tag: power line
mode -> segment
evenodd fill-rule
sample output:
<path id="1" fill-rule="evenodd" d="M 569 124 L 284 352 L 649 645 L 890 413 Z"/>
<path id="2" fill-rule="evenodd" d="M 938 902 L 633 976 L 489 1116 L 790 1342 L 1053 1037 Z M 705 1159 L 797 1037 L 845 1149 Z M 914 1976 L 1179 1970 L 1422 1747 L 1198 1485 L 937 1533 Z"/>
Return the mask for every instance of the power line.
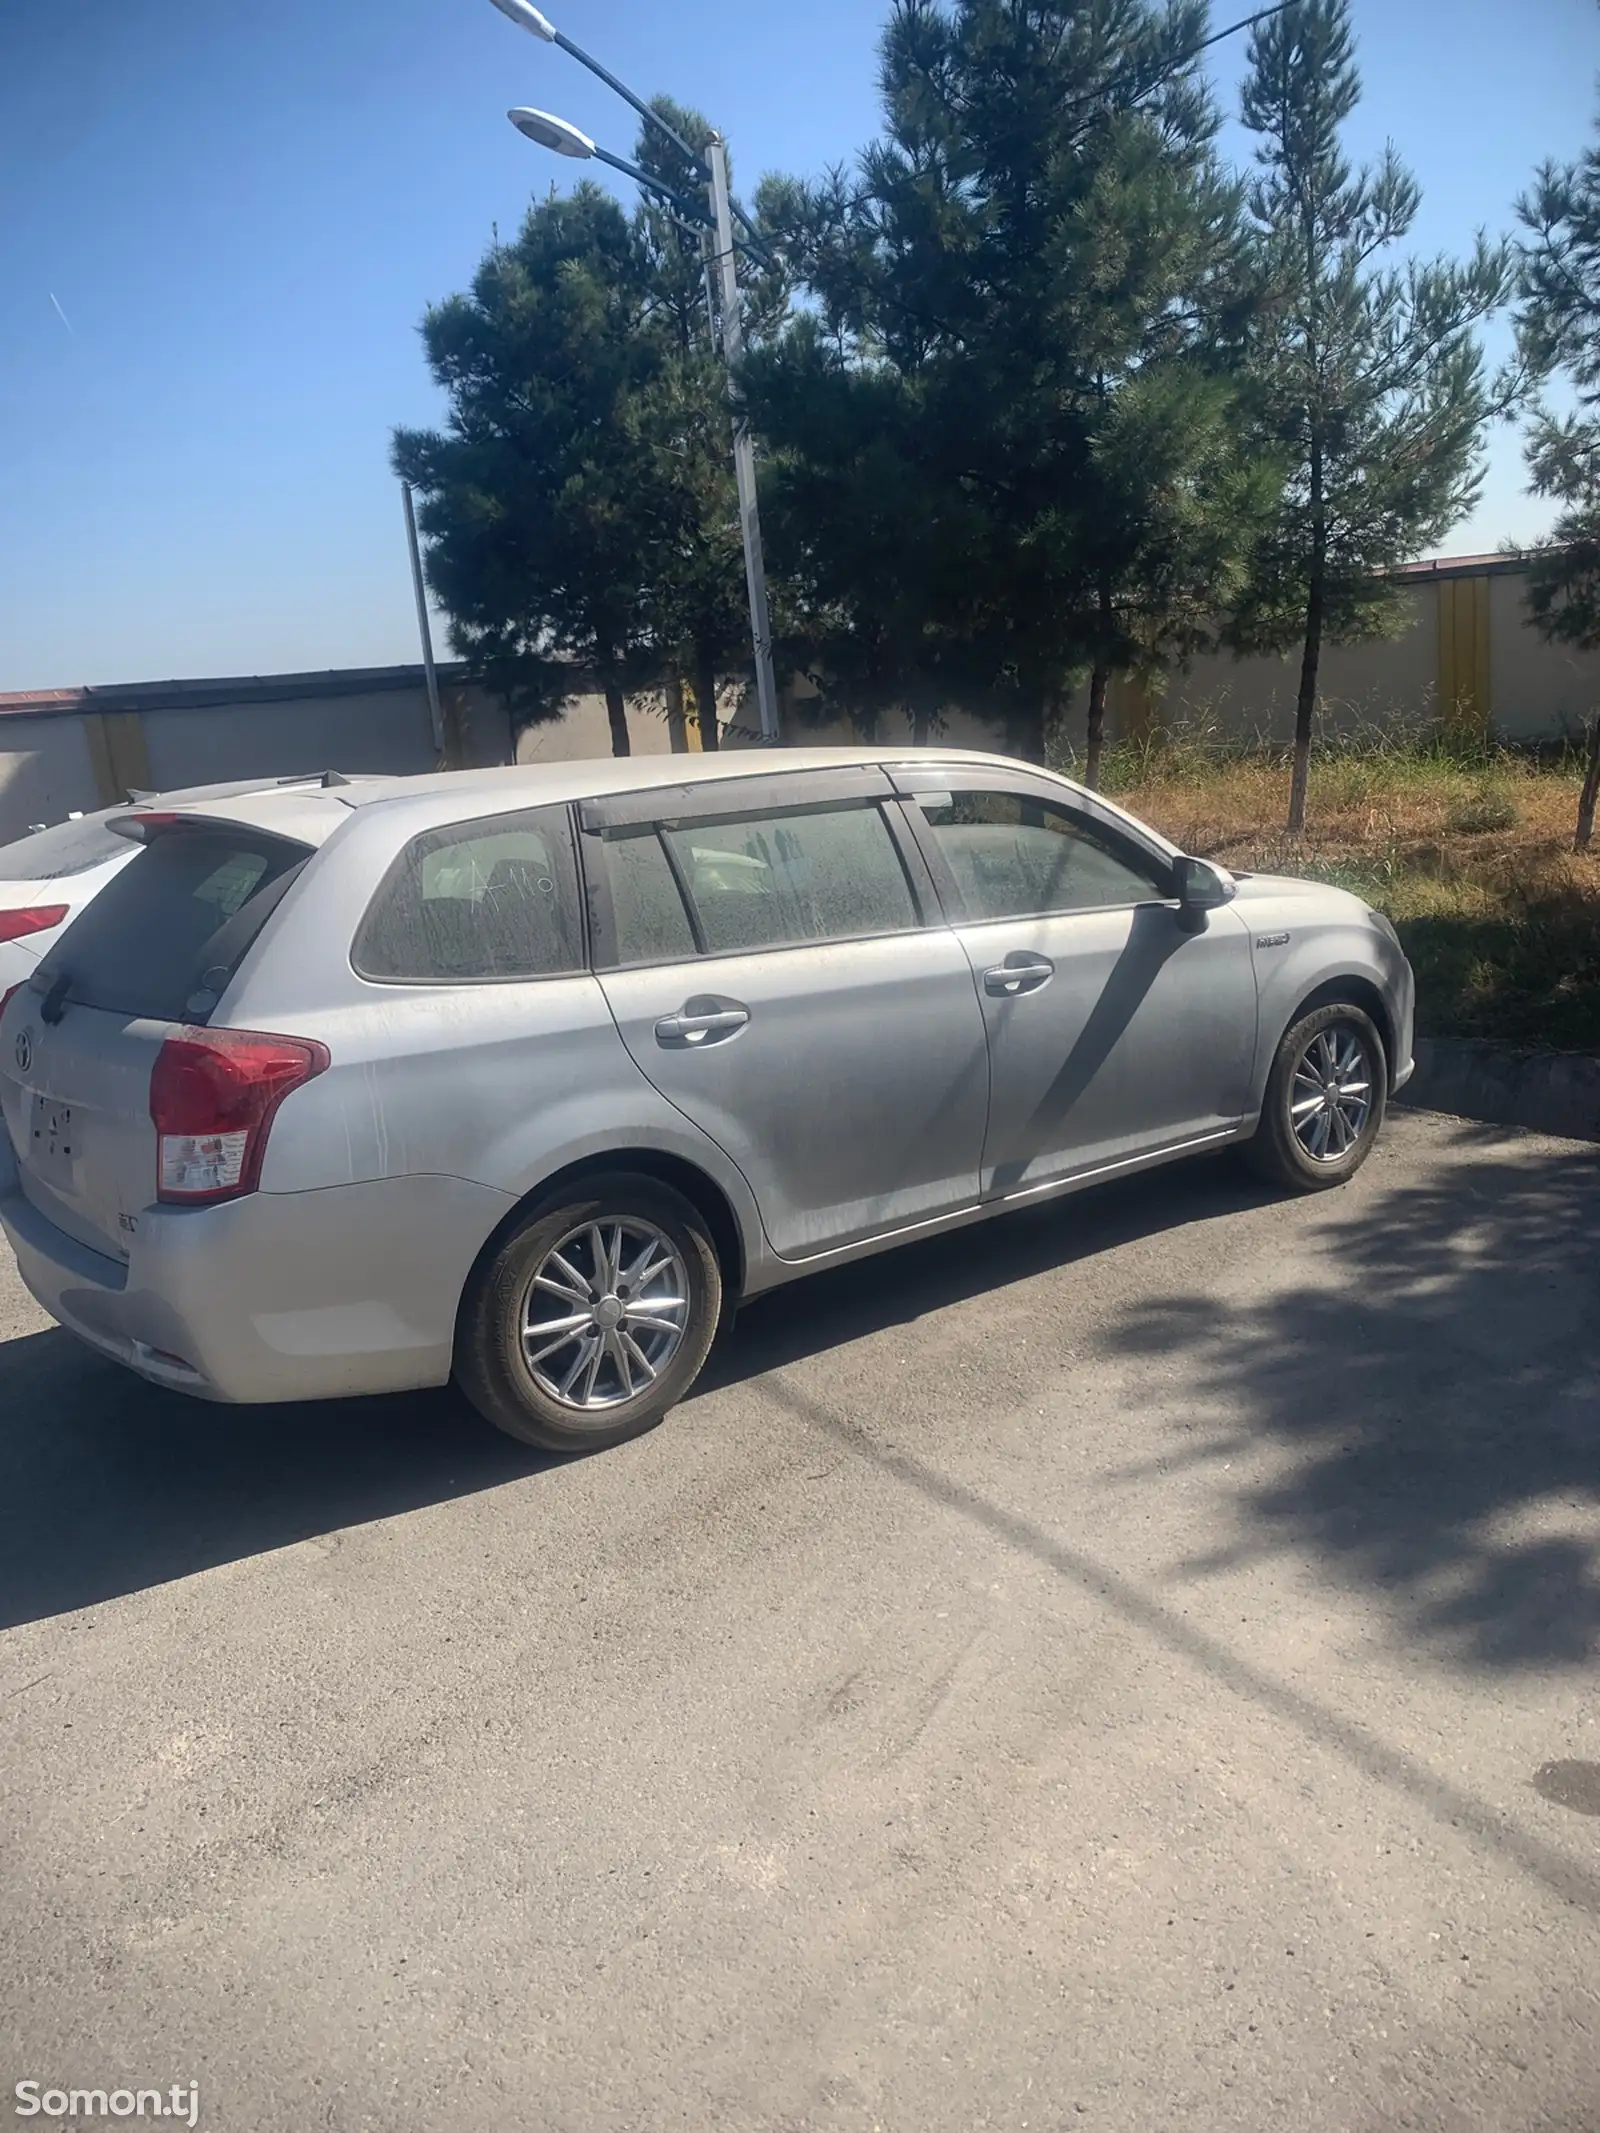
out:
<path id="1" fill-rule="evenodd" d="M 1261 21 L 1283 12 L 1296 3 L 1296 0 L 1278 0 L 1278 4 L 1264 9 L 1207 37 L 1196 46 L 1191 57 L 1196 56 L 1211 45 L 1221 41 L 1241 30 L 1252 27 Z"/>
<path id="2" fill-rule="evenodd" d="M 1273 16 L 1280 14 L 1296 4 L 1296 0 L 1277 0 L 1277 4 L 1263 9 L 1205 37 L 1180 58 L 1138 90 L 1138 95 L 1143 96 L 1189 66 L 1206 49 Z M 1064 108 L 1071 111 L 1087 104 L 1101 102 L 1113 95 L 1134 77 L 1124 77 L 1120 81 L 1114 78 L 1093 91 L 1070 102 Z"/>

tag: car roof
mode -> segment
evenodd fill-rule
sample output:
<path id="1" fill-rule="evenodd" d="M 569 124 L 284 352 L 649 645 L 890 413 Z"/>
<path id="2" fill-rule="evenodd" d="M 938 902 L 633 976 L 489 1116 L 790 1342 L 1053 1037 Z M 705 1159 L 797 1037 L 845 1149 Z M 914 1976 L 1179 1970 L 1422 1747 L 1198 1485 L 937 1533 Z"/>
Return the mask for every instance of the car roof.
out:
<path id="1" fill-rule="evenodd" d="M 198 799 L 181 807 L 185 816 L 239 822 L 320 845 L 354 812 L 378 808 L 416 814 L 420 827 L 519 809 L 664 789 L 673 790 L 834 768 L 968 762 L 1013 771 L 1024 767 L 997 755 L 958 749 L 856 746 L 743 750 L 708 756 L 694 754 L 582 759 L 416 775 L 355 775 L 324 785 L 267 791 L 252 789 L 235 798 Z M 178 795 L 161 795 L 148 811 L 167 811 Z"/>
<path id="2" fill-rule="evenodd" d="M 246 789 L 234 796 L 187 799 L 165 794 L 141 812 L 181 812 L 186 819 L 237 823 L 318 847 L 357 815 L 382 816 L 400 840 L 424 831 L 515 810 L 652 791 L 681 792 L 698 787 L 848 767 L 980 767 L 1010 777 L 1038 774 L 1037 767 L 993 752 L 957 748 L 859 745 L 853 747 L 748 749 L 723 753 L 580 759 L 417 775 L 329 775 L 325 780 Z M 1056 772 L 1048 775 L 1091 808 L 1134 829 L 1141 839 L 1175 856 L 1178 848 L 1121 809 Z"/>
<path id="3" fill-rule="evenodd" d="M 446 794 L 472 803 L 481 796 L 514 805 L 558 804 L 638 792 L 816 770 L 903 762 L 968 760 L 999 765 L 1005 758 L 966 750 L 859 745 L 829 747 L 744 749 L 713 754 L 673 754 L 639 757 L 574 759 L 460 772 L 444 772 L 401 778 L 351 780 L 351 805 L 367 805 L 389 801 L 422 801 Z"/>

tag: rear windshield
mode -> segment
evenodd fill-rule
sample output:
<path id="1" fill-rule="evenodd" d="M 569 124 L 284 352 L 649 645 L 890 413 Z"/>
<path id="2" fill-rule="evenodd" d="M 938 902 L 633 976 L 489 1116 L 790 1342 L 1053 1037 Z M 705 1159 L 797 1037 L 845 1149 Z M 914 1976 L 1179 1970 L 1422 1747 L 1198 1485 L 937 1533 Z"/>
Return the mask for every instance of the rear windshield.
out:
<path id="1" fill-rule="evenodd" d="M 65 982 L 63 1001 L 166 1022 L 205 1022 L 260 929 L 311 855 L 311 847 L 231 824 L 164 831 L 108 884 L 52 947 L 32 981 L 41 992 Z"/>
<path id="2" fill-rule="evenodd" d="M 129 852 L 128 842 L 107 828 L 105 815 L 64 822 L 34 833 L 0 849 L 0 881 L 51 881 L 85 872 Z"/>

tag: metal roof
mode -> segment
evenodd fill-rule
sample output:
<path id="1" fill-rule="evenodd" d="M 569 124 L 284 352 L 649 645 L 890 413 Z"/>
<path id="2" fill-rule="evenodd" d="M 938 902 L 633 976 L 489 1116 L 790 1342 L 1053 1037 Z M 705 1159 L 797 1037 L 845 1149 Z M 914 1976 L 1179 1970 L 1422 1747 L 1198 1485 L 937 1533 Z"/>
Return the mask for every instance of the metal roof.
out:
<path id="1" fill-rule="evenodd" d="M 420 664 L 297 672 L 273 675 L 174 680 L 0 693 L 0 716 L 41 716 L 193 709 L 221 709 L 243 704 L 299 701 L 311 698 L 380 694 L 425 688 L 425 672 Z M 435 670 L 442 685 L 455 687 L 469 679 L 468 668 L 461 662 L 443 662 Z"/>

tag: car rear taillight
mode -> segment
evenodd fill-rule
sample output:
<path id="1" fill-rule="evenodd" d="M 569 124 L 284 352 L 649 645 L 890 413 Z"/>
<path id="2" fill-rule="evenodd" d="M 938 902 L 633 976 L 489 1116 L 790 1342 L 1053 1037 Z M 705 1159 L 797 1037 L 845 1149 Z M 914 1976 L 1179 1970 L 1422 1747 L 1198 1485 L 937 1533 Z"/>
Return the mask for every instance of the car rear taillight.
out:
<path id="1" fill-rule="evenodd" d="M 329 1067 L 327 1047 L 312 1040 L 243 1031 L 188 1027 L 164 1042 L 151 1075 L 150 1113 L 158 1135 L 157 1200 L 172 1204 L 209 1204 L 243 1196 L 257 1190 L 270 1127 L 280 1105 L 290 1093 Z"/>
<path id="2" fill-rule="evenodd" d="M 59 904 L 15 909 L 0 909 L 0 944 L 8 943 L 58 927 L 68 916 L 70 906 Z"/>
<path id="3" fill-rule="evenodd" d="M 3 1019 L 6 1010 L 14 996 L 22 989 L 22 984 L 18 983 L 7 989 L 0 997 L 0 1019 Z"/>

